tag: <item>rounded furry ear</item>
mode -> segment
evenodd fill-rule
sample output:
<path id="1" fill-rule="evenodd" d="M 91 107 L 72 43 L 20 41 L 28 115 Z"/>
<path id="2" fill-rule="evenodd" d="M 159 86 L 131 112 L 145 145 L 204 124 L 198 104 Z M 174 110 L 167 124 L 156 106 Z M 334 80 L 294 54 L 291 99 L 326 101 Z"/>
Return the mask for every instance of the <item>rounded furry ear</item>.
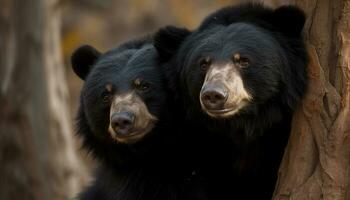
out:
<path id="1" fill-rule="evenodd" d="M 93 65 L 100 56 L 102 54 L 93 47 L 89 45 L 83 45 L 74 51 L 71 57 L 71 62 L 73 71 L 83 80 L 84 80 L 91 70 Z"/>
<path id="2" fill-rule="evenodd" d="M 276 9 L 273 14 L 273 23 L 276 27 L 277 28 L 285 34 L 285 35 L 293 37 L 298 37 L 300 36 L 305 23 L 306 17 L 304 11 L 303 11 L 299 8 L 295 6 L 289 5 L 285 6 L 282 6 Z"/>
<path id="3" fill-rule="evenodd" d="M 180 28 L 172 26 L 167 26 L 158 30 L 155 34 L 153 38 L 153 44 L 157 51 L 160 56 L 161 61 L 166 61 L 170 59 L 176 52 L 180 46 L 180 45 L 185 39 L 185 38 L 191 34 L 191 33 L 192 32 L 185 28 Z"/>

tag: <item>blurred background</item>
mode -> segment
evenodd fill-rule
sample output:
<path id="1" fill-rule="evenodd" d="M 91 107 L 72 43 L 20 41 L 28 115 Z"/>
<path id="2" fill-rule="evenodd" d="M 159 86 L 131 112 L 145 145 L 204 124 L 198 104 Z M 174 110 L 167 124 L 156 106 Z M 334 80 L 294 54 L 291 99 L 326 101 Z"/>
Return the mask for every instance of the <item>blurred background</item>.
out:
<path id="1" fill-rule="evenodd" d="M 223 6 L 240 2 L 231 0 L 94 0 L 0 0 L 0 124 L 0 200 L 33 199 L 72 199 L 84 187 L 91 181 L 92 171 L 96 165 L 86 152 L 80 148 L 80 141 L 74 134 L 74 119 L 79 102 L 80 90 L 83 82 L 73 73 L 69 60 L 72 52 L 79 46 L 83 44 L 90 44 L 103 52 L 123 42 L 139 36 L 152 33 L 160 27 L 170 24 L 194 29 L 202 19 L 211 12 Z M 263 1 L 268 4 L 274 4 L 274 1 Z"/>

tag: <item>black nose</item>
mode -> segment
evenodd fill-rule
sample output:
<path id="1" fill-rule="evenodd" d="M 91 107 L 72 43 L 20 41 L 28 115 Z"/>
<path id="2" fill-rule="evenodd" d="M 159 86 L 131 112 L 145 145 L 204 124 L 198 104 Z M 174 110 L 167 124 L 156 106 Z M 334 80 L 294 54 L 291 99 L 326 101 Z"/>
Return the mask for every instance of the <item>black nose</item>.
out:
<path id="1" fill-rule="evenodd" d="M 201 100 L 206 109 L 213 110 L 218 110 L 223 109 L 227 98 L 227 91 L 223 86 L 219 86 L 209 85 L 203 88 L 201 92 Z"/>
<path id="2" fill-rule="evenodd" d="M 116 112 L 118 113 L 114 113 L 111 118 L 111 125 L 114 131 L 119 135 L 126 135 L 130 133 L 132 129 L 134 122 L 134 114 L 130 112 Z"/>

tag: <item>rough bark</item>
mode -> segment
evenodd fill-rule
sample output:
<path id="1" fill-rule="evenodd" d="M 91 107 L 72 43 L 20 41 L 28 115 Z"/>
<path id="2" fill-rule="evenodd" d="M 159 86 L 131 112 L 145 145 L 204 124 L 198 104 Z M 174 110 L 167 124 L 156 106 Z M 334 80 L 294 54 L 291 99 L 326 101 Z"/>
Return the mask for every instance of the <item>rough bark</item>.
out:
<path id="1" fill-rule="evenodd" d="M 2 51 L 0 58 L 0 82 L 1 86 L 0 101 L 0 168 L 0 199 L 31 199 L 35 200 L 52 199 L 68 199 L 75 195 L 79 188 L 80 180 L 80 165 L 75 151 L 77 148 L 73 145 L 71 121 L 67 106 L 67 98 L 68 92 L 64 75 L 64 69 L 61 57 L 60 42 L 60 14 L 56 0 L 12 0 L 0 0 L 2 6 L 0 18 L 0 44 Z"/>
<path id="2" fill-rule="evenodd" d="M 294 116 L 291 136 L 281 165 L 274 195 L 274 199 L 316 199 L 339 200 L 350 199 L 350 74 L 350 0 L 296 0 L 286 2 L 298 5 L 306 11 L 308 17 L 304 32 L 309 52 L 310 60 L 309 71 L 310 83 L 308 93 L 302 105 Z"/>

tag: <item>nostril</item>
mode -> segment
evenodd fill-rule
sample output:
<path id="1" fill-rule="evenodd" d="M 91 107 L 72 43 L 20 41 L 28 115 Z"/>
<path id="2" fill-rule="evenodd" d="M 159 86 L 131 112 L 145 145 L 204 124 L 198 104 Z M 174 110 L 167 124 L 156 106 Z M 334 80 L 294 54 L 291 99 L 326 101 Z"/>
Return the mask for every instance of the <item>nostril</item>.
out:
<path id="1" fill-rule="evenodd" d="M 113 124 L 113 128 L 121 126 L 120 125 L 118 121 L 113 121 L 112 124 Z"/>
<path id="2" fill-rule="evenodd" d="M 214 102 L 222 104 L 220 103 L 224 103 L 226 98 L 224 94 L 219 93 L 214 95 L 214 100 L 215 98 Z"/>
<path id="3" fill-rule="evenodd" d="M 112 122 L 112 128 L 115 130 L 120 130 L 125 128 L 125 126 L 120 120 L 116 120 Z"/>
<path id="4" fill-rule="evenodd" d="M 223 98 L 224 97 L 220 94 L 215 94 L 214 97 L 215 100 L 222 100 Z"/>
<path id="5" fill-rule="evenodd" d="M 211 99 L 211 96 L 207 93 L 206 92 L 203 96 L 203 100 L 208 101 L 212 100 Z"/>
<path id="6" fill-rule="evenodd" d="M 220 94 L 216 92 L 212 92 L 212 93 L 211 97 L 210 102 L 214 104 L 217 103 L 219 103 L 222 99 L 223 101 L 223 96 Z"/>
<path id="7" fill-rule="evenodd" d="M 124 126 L 127 126 L 131 124 L 131 121 L 129 119 L 126 119 L 122 120 L 121 124 Z"/>

